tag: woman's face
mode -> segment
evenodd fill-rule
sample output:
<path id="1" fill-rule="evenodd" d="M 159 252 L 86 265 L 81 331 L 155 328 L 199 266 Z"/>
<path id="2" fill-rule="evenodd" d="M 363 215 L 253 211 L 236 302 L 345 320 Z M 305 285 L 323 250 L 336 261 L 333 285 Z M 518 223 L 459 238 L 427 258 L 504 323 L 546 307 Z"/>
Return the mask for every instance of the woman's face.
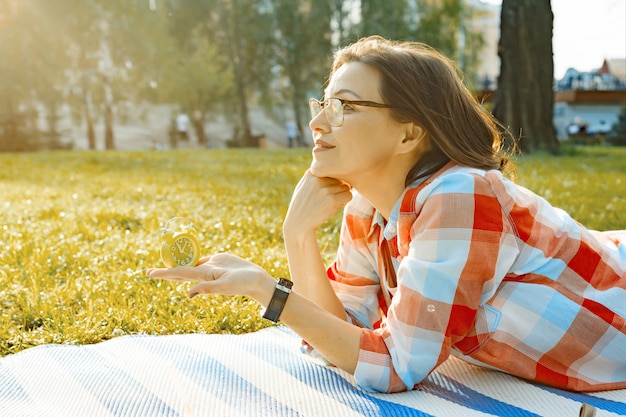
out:
<path id="1" fill-rule="evenodd" d="M 407 126 L 392 119 L 390 109 L 345 104 L 343 125 L 336 127 L 330 125 L 324 110 L 312 119 L 309 125 L 313 133 L 314 146 L 311 172 L 318 177 L 330 177 L 342 180 L 354 186 L 361 180 L 370 181 L 384 178 L 384 174 L 394 163 L 398 142 L 407 137 Z M 352 62 L 343 65 L 334 72 L 325 93 L 324 99 L 332 98 L 367 101 L 383 103 L 380 93 L 381 75 L 375 68 L 359 62 Z"/>

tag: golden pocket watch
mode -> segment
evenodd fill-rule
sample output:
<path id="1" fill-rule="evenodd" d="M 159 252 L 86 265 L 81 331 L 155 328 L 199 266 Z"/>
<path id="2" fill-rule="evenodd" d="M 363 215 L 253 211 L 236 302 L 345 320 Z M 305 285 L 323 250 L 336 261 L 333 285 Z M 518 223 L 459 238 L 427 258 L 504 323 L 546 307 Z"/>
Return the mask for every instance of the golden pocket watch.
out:
<path id="1" fill-rule="evenodd" d="M 161 259 L 167 267 L 184 266 L 195 266 L 199 260 L 200 254 L 200 246 L 196 234 L 195 226 L 185 218 L 181 217 L 174 217 L 166 223 L 166 225 L 161 232 Z"/>

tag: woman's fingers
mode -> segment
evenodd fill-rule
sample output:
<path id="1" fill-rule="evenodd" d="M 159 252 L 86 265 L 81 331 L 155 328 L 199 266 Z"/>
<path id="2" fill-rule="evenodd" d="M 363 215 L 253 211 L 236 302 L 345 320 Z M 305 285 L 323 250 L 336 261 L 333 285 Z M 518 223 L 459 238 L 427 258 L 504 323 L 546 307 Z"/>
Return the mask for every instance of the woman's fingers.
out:
<path id="1" fill-rule="evenodd" d="M 197 266 L 198 266 L 207 262 L 213 257 L 211 256 L 204 256 L 200 257 L 196 265 Z"/>
<path id="2" fill-rule="evenodd" d="M 198 295 L 203 295 L 215 293 L 215 294 L 230 295 L 223 292 L 219 290 L 219 281 L 211 281 L 209 282 L 205 282 L 199 283 L 191 287 L 188 292 L 188 297 L 191 299 Z"/>
<path id="3" fill-rule="evenodd" d="M 163 279 L 178 282 L 199 282 L 189 290 L 189 297 L 193 297 L 199 294 L 206 294 L 210 293 L 228 295 L 247 295 L 254 294 L 260 279 L 272 279 L 270 275 L 261 267 L 251 262 L 230 254 L 221 253 L 210 256 L 203 257 L 195 267 L 183 266 L 168 268 L 149 268 L 146 273 L 148 277 L 156 279 Z"/>
<path id="4" fill-rule="evenodd" d="M 195 272 L 193 267 L 181 266 L 170 268 L 151 268 L 147 270 L 146 274 L 149 278 L 162 279 L 174 281 L 199 281 L 197 270 Z"/>
<path id="5" fill-rule="evenodd" d="M 188 281 L 192 282 L 205 281 L 212 281 L 216 280 L 226 273 L 230 271 L 231 274 L 238 271 L 253 270 L 259 269 L 259 267 L 250 262 L 229 254 L 222 253 L 214 255 L 201 257 L 196 266 L 178 266 L 170 268 L 150 268 L 146 271 L 146 275 L 151 278 L 162 279 L 176 281 Z"/>

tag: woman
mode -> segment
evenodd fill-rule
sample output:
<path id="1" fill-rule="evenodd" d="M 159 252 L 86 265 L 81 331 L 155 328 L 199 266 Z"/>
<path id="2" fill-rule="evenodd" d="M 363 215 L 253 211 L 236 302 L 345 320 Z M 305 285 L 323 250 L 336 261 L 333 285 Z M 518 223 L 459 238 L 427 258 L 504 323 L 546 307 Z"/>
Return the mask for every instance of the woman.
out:
<path id="1" fill-rule="evenodd" d="M 149 277 L 181 281 L 202 281 L 190 289 L 190 296 L 215 293 L 252 296 L 268 309 L 266 317 L 284 322 L 329 362 L 355 375 L 356 382 L 366 390 L 390 392 L 412 389 L 451 354 L 472 362 L 545 384 L 571 390 L 586 391 L 626 388 L 626 234 L 589 231 L 536 195 L 502 177 L 507 164 L 495 120 L 470 96 L 449 60 L 421 44 L 393 42 L 370 36 L 336 53 L 324 102 L 310 101 L 314 144 L 312 164 L 295 189 L 283 228 L 294 291 L 281 279 L 280 285 L 262 268 L 232 255 L 220 254 L 202 259 L 197 268 L 149 269 Z M 345 204 L 338 256 L 329 268 L 324 266 L 316 238 L 317 228 Z"/>

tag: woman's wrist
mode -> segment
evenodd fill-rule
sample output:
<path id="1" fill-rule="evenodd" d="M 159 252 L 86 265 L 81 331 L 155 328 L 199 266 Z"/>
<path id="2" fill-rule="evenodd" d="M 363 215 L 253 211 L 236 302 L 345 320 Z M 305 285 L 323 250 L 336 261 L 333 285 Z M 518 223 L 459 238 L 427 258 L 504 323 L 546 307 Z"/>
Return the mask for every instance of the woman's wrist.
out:
<path id="1" fill-rule="evenodd" d="M 284 220 L 282 228 L 283 236 L 285 239 L 294 240 L 300 238 L 304 236 L 311 235 L 316 236 L 318 226 L 312 226 L 307 224 L 305 220 L 301 219 L 291 218 L 288 216 Z"/>
<path id="2" fill-rule="evenodd" d="M 297 229 L 293 228 L 289 229 L 285 227 L 283 229 L 283 237 L 285 244 L 287 248 L 301 248 L 305 247 L 306 243 L 313 241 L 317 242 L 317 230 L 313 229 L 303 230 L 299 228 Z"/>
<path id="3" fill-rule="evenodd" d="M 264 307 L 267 307 L 273 295 L 275 288 L 276 284 L 276 280 L 268 274 L 264 274 L 261 279 L 258 280 L 257 284 L 253 290 L 249 295 L 257 301 Z"/>

